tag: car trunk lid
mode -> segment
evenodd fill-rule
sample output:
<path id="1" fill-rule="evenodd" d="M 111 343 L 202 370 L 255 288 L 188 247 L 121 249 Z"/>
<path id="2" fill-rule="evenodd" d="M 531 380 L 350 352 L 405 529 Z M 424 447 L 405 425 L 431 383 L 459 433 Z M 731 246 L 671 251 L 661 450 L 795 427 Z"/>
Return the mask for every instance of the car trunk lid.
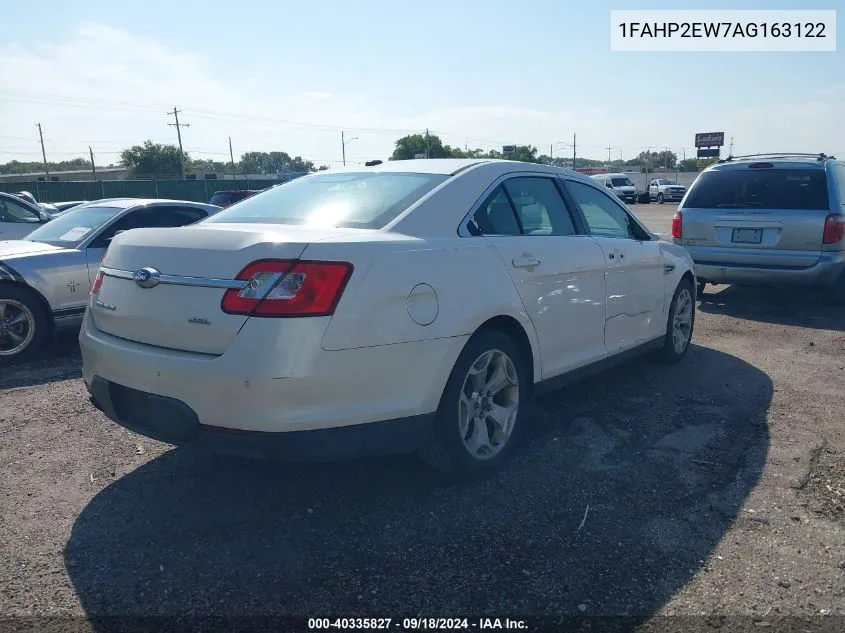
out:
<path id="1" fill-rule="evenodd" d="M 91 315 L 96 327 L 103 332 L 132 341 L 172 349 L 219 355 L 229 347 L 248 316 L 223 312 L 221 302 L 226 289 L 244 286 L 235 278 L 247 265 L 259 259 L 297 259 L 309 243 L 330 238 L 339 231 L 334 229 L 311 229 L 295 226 L 242 224 L 202 224 L 189 227 L 170 229 L 137 229 L 118 235 L 108 249 L 101 268 L 103 276 L 99 291 L 91 308 Z M 146 268 L 150 275 L 160 274 L 160 281 L 154 286 L 141 275 L 136 281 L 135 272 Z"/>

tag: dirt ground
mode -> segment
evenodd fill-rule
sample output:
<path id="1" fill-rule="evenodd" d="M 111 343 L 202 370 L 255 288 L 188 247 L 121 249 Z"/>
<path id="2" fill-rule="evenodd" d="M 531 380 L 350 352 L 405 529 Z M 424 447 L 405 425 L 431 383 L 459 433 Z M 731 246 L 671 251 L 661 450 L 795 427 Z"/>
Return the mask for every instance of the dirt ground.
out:
<path id="1" fill-rule="evenodd" d="M 669 368 L 638 359 L 537 401 L 513 459 L 496 476 L 470 483 L 453 483 L 432 473 L 413 456 L 322 465 L 291 465 L 208 456 L 150 441 L 118 427 L 88 405 L 75 340 L 69 339 L 39 360 L 0 369 L 0 617 L 29 616 L 262 615 L 403 617 L 510 616 L 633 616 L 642 627 L 671 615 L 725 630 L 741 622 L 777 626 L 804 617 L 804 630 L 845 630 L 845 310 L 826 307 L 813 294 L 797 291 L 710 287 L 700 301 L 692 350 L 682 365 Z M 673 206 L 634 207 L 656 232 L 667 232 Z"/>

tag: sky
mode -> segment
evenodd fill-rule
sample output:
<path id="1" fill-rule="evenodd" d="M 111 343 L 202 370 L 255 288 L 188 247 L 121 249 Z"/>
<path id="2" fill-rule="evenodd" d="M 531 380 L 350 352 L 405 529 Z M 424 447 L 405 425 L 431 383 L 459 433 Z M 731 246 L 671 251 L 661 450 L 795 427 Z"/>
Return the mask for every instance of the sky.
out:
<path id="1" fill-rule="evenodd" d="M 806 7 L 780 0 L 760 2 L 607 1 L 525 0 L 519 4 L 502 0 L 360 0 L 201 2 L 148 0 L 142 3 L 31 0 L 3 3 L 3 34 L 0 38 L 0 162 L 41 159 L 36 123 L 41 122 L 48 161 L 87 156 L 90 145 L 99 166 L 118 162 L 120 149 L 149 140 L 175 144 L 177 134 L 167 110 L 179 107 L 184 149 L 193 157 L 228 161 L 230 136 L 236 160 L 245 151 L 281 151 L 332 167 L 342 164 L 341 130 L 345 133 L 349 163 L 388 158 L 398 137 L 429 130 L 452 146 L 500 150 L 504 144 L 532 144 L 546 154 L 571 156 L 574 134 L 578 157 L 628 159 L 647 149 L 671 149 L 681 157 L 694 155 L 694 133 L 724 131 L 736 154 L 775 151 L 845 153 L 845 51 L 818 53 L 727 53 L 611 52 L 610 47 L 610 9 L 785 9 Z M 841 1 L 818 0 L 811 9 L 842 9 Z"/>

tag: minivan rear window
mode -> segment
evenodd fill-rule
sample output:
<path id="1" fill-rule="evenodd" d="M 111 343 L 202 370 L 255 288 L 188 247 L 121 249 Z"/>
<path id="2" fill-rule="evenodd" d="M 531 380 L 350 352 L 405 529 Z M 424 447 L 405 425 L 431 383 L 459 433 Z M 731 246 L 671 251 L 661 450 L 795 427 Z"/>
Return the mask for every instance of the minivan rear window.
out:
<path id="1" fill-rule="evenodd" d="M 682 204 L 686 208 L 707 208 L 718 209 L 741 208 L 759 208 L 781 210 L 824 210 L 829 208 L 826 177 L 824 169 L 800 169 L 796 168 L 782 169 L 773 168 L 769 169 L 747 169 L 713 170 L 701 174 L 689 192 L 686 201 Z"/>

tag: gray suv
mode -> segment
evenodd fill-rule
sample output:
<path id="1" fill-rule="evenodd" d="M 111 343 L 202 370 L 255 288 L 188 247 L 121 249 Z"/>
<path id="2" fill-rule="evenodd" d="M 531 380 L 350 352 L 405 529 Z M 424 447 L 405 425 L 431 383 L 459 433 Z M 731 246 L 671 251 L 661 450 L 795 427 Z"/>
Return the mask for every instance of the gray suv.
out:
<path id="1" fill-rule="evenodd" d="M 700 295 L 706 284 L 775 285 L 823 287 L 832 303 L 845 304 L 845 163 L 823 154 L 763 154 L 727 158 L 710 167 L 700 174 L 680 204 L 672 222 L 673 242 L 687 248 L 694 261 Z"/>

